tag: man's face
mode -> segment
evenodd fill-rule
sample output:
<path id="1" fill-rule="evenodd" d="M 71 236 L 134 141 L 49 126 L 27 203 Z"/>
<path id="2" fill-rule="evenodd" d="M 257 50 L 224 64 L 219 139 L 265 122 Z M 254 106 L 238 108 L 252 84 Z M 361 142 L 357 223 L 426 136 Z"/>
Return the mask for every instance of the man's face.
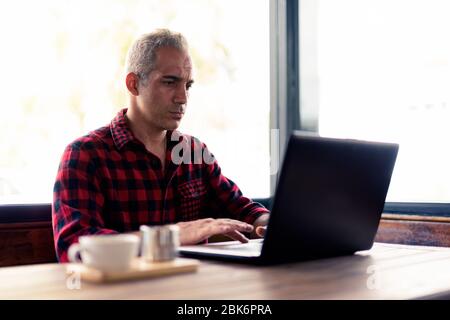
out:
<path id="1" fill-rule="evenodd" d="M 139 94 L 137 97 L 138 106 L 147 123 L 157 129 L 164 130 L 172 130 L 177 129 L 185 112 L 189 93 L 189 89 L 193 83 L 192 76 L 192 66 L 190 57 L 187 53 L 171 47 L 158 48 L 156 55 L 156 68 L 149 74 L 147 82 L 139 86 Z"/>

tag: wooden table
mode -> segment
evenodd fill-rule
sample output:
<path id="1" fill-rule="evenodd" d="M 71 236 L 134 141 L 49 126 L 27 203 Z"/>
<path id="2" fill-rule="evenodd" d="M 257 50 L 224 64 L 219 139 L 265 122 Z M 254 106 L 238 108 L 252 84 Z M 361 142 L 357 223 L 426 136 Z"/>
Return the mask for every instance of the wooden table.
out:
<path id="1" fill-rule="evenodd" d="M 352 256 L 265 267 L 206 261 L 202 261 L 197 272 L 114 284 L 95 284 L 76 281 L 73 275 L 66 274 L 65 266 L 60 264 L 42 264 L 27 266 L 0 268 L 0 299 L 189 299 L 404 299 L 427 298 L 450 298 L 450 248 L 407 246 L 376 243 L 371 250 L 359 252 Z"/>

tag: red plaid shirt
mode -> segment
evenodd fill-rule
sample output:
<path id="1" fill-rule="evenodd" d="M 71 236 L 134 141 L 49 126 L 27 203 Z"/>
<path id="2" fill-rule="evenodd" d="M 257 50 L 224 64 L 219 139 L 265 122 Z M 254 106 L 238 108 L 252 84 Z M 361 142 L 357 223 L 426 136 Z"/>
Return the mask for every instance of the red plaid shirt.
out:
<path id="1" fill-rule="evenodd" d="M 215 218 L 226 217 L 244 221 L 251 224 L 262 214 L 269 212 L 263 206 L 243 196 L 237 185 L 222 175 L 217 161 L 212 158 L 206 146 L 195 138 L 175 132 L 179 137 L 179 141 L 171 141 L 172 132 L 168 132 L 166 160 L 164 173 L 158 157 L 147 151 L 144 145 L 134 137 L 125 120 L 126 109 L 122 109 L 109 125 L 98 129 L 76 140 L 67 146 L 62 157 L 55 182 L 52 215 L 54 238 L 57 255 L 60 262 L 67 262 L 67 250 L 72 243 L 77 242 L 79 236 L 89 234 L 112 234 L 139 230 L 140 225 L 158 225 L 211 217 Z M 180 164 L 178 155 L 183 156 Z M 173 153 L 177 158 L 172 162 Z"/>

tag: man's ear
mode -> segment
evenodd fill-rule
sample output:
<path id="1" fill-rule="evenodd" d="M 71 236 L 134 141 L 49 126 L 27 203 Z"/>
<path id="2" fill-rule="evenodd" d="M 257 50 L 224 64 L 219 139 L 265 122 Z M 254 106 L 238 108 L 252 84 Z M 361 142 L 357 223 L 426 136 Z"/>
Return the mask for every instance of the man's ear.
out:
<path id="1" fill-rule="evenodd" d="M 126 86 L 128 90 L 132 95 L 137 96 L 139 95 L 138 84 L 139 86 L 139 78 L 135 73 L 131 72 L 126 75 L 125 83 L 126 81 Z"/>

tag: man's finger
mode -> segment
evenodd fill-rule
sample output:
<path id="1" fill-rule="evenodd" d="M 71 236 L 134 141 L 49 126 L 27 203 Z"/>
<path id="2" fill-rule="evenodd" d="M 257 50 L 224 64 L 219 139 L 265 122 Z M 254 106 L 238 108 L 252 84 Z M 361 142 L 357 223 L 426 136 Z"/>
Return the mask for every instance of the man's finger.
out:
<path id="1" fill-rule="evenodd" d="M 230 219 L 218 219 L 217 222 L 222 228 L 230 230 L 237 230 L 241 232 L 247 232 L 249 233 L 253 231 L 253 226 L 244 222 L 239 221 Z"/>
<path id="2" fill-rule="evenodd" d="M 236 230 L 235 230 L 231 232 L 226 234 L 225 235 L 233 239 L 234 240 L 241 241 L 239 242 L 245 243 L 249 242 L 249 239 L 240 232 Z"/>
<path id="3" fill-rule="evenodd" d="M 264 237 L 266 233 L 266 227 L 262 226 L 258 226 L 256 229 L 256 234 L 260 237 Z"/>
<path id="4" fill-rule="evenodd" d="M 251 225 L 244 222 L 240 222 L 240 221 L 235 224 L 236 225 L 236 229 L 241 232 L 247 232 L 249 233 L 253 231 L 254 227 Z"/>

